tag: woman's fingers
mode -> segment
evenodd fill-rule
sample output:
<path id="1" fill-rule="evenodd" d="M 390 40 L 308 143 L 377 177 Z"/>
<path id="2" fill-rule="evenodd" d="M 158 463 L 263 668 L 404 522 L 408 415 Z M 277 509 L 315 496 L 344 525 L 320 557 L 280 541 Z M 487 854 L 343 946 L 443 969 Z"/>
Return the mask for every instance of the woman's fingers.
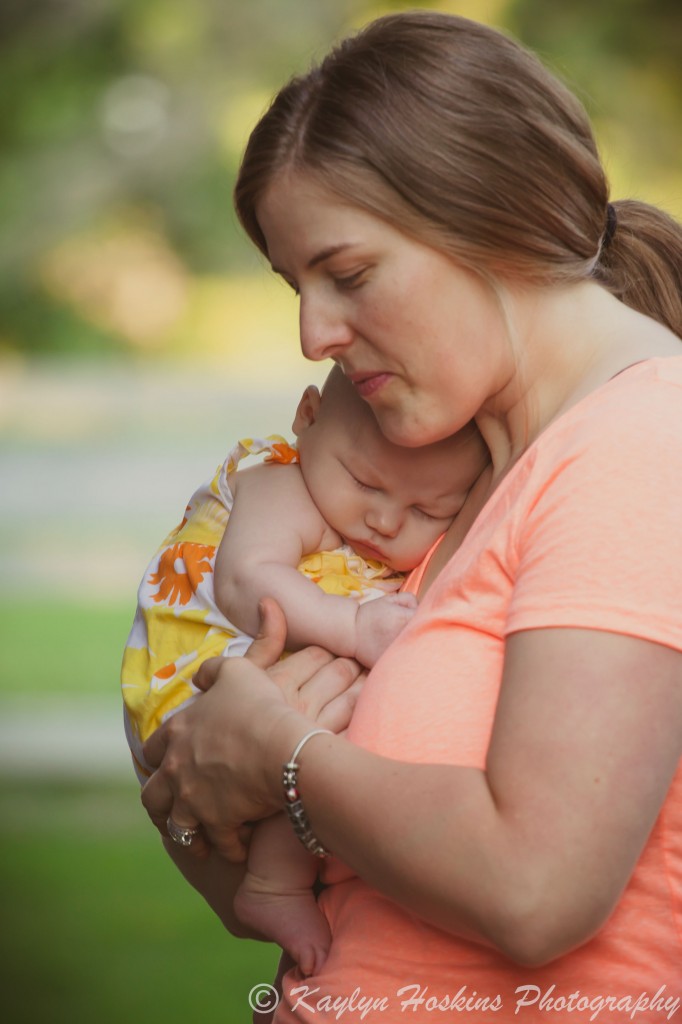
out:
<path id="1" fill-rule="evenodd" d="M 193 829 L 200 824 L 201 830 L 186 847 L 199 857 L 206 852 L 206 844 L 215 845 L 223 855 L 235 861 L 244 860 L 246 847 L 242 825 L 278 810 L 279 790 L 274 791 L 270 779 L 263 774 L 261 754 L 249 762 L 254 746 L 267 750 L 272 730 L 282 717 L 291 715 L 283 696 L 266 671 L 247 658 L 223 658 L 203 670 L 208 692 L 171 716 L 146 742 L 143 755 L 156 770 L 143 789 L 142 803 L 161 834 L 183 839 L 182 827 Z M 181 831 L 168 827 L 169 816 Z M 244 726 L 255 724 L 255 733 L 246 731 Z"/>
<path id="2" fill-rule="evenodd" d="M 286 639 L 286 621 L 283 611 L 273 598 L 264 598 L 261 603 L 261 616 L 259 633 L 244 658 L 252 664 L 267 671 L 271 679 L 279 687 L 290 706 L 316 721 L 328 704 L 335 704 L 326 718 L 341 721 L 345 729 L 349 702 L 354 705 L 355 693 L 351 694 L 348 701 L 338 700 L 353 686 L 363 670 L 353 659 L 338 659 L 320 647 L 309 647 L 281 659 Z M 215 684 L 227 659 L 218 657 L 206 660 L 195 673 L 193 683 L 205 693 Z"/>
<path id="3" fill-rule="evenodd" d="M 142 802 L 160 833 L 185 846 L 194 856 L 205 856 L 211 846 L 232 862 L 241 862 L 246 858 L 249 835 L 248 824 L 279 809 L 279 797 L 262 771 L 262 755 L 249 762 L 253 747 L 263 751 L 269 748 L 273 728 L 294 709 L 323 727 L 341 731 L 348 725 L 362 677 L 362 668 L 352 659 L 336 658 L 320 648 L 308 648 L 281 659 L 286 633 L 286 619 L 276 602 L 268 598 L 262 602 L 261 630 L 245 658 L 213 658 L 203 663 L 194 681 L 204 695 L 170 717 L 146 742 L 143 753 L 149 765 L 157 769 L 143 789 Z"/>
<path id="4" fill-rule="evenodd" d="M 156 729 L 146 741 L 144 745 L 144 757 L 146 761 L 150 766 L 155 768 L 159 766 L 164 757 L 168 744 L 168 732 L 162 725 L 160 728 Z"/>
<path id="5" fill-rule="evenodd" d="M 287 621 L 280 606 L 272 598 L 264 598 L 260 607 L 261 617 L 259 634 L 245 656 L 260 667 L 268 670 L 271 679 L 280 687 L 289 705 L 312 720 L 332 729 L 337 723 L 340 731 L 347 727 L 357 696 L 359 679 L 364 676 L 362 667 L 353 659 L 337 658 L 320 647 L 308 647 L 280 660 L 286 641 Z M 409 600 L 414 600 L 411 595 L 406 595 Z"/>
<path id="6" fill-rule="evenodd" d="M 286 619 L 279 605 L 272 598 L 263 598 L 260 607 L 261 612 L 259 633 L 246 654 L 246 658 L 259 667 L 266 669 L 275 664 L 281 656 L 286 640 Z M 225 662 L 224 657 L 212 657 L 203 662 L 193 677 L 193 683 L 199 689 L 206 692 L 214 685 Z"/>
<path id="7" fill-rule="evenodd" d="M 150 818 L 162 835 L 167 835 L 166 823 L 174 802 L 174 795 L 164 773 L 157 770 L 147 781 L 141 791 L 141 801 Z M 145 751 L 149 748 L 149 740 Z M 161 730 L 157 730 L 156 737 Z"/>
<path id="8" fill-rule="evenodd" d="M 364 684 L 366 673 L 363 672 L 352 684 L 349 688 L 332 699 L 321 708 L 316 720 L 318 726 L 328 729 L 338 735 L 346 729 L 350 723 L 357 700 Z"/>
<path id="9" fill-rule="evenodd" d="M 210 845 L 200 824 L 193 815 L 184 808 L 180 802 L 176 800 L 166 820 L 166 833 L 175 843 L 189 850 L 192 855 L 199 858 L 204 858 L 208 856 L 210 851 Z"/>
<path id="10" fill-rule="evenodd" d="M 312 720 L 322 725 L 322 717 L 328 718 L 331 710 L 332 717 L 338 717 L 343 706 L 347 707 L 350 700 L 354 707 L 357 691 L 347 698 L 360 677 L 364 678 L 364 669 L 352 659 L 340 658 L 330 662 L 321 669 L 299 689 L 297 697 L 297 710 Z M 344 720 L 342 728 L 346 727 L 348 722 Z"/>
<path id="11" fill-rule="evenodd" d="M 236 828 L 225 826 L 206 827 L 205 831 L 208 842 L 215 849 L 226 859 L 234 863 L 240 863 L 246 860 L 248 852 L 248 843 L 250 838 L 251 828 L 245 825 Z"/>
<path id="12" fill-rule="evenodd" d="M 325 705 L 347 690 L 354 682 L 362 671 L 362 667 L 352 659 L 337 658 L 321 648 L 309 647 L 290 655 L 272 667 L 268 674 L 282 692 L 289 706 L 314 720 Z"/>
<path id="13" fill-rule="evenodd" d="M 216 681 L 221 668 L 225 662 L 225 658 L 219 656 L 208 659 L 204 661 L 194 675 L 192 679 L 193 684 L 202 691 L 206 692 L 213 686 Z"/>
<path id="14" fill-rule="evenodd" d="M 202 826 L 190 810 L 174 794 L 163 773 L 159 771 L 152 776 L 143 787 L 141 798 L 144 807 L 162 836 L 167 836 L 177 842 L 177 838 L 183 829 L 199 830 L 192 836 L 190 844 L 180 843 L 195 856 L 201 858 L 208 856 L 211 847 L 215 846 L 223 856 L 232 861 L 237 862 L 245 861 L 251 829 L 249 826 Z"/>
<path id="15" fill-rule="evenodd" d="M 287 625 L 285 615 L 278 603 L 273 598 L 263 598 L 259 604 L 260 621 L 258 634 L 245 656 L 255 664 L 264 669 L 269 668 L 279 660 L 285 648 L 287 633 Z"/>

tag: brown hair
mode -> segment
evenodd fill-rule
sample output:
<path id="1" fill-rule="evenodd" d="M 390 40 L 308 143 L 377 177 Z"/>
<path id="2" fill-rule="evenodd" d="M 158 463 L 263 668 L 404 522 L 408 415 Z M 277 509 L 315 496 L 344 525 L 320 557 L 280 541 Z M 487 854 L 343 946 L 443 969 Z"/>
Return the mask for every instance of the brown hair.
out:
<path id="1" fill-rule="evenodd" d="M 236 185 L 235 204 L 240 220 L 254 243 L 267 255 L 266 243 L 256 216 L 257 202 L 275 175 L 289 169 L 305 171 L 348 202 L 365 209 L 457 259 L 462 264 L 492 280 L 518 278 L 544 283 L 573 282 L 591 275 L 623 301 L 682 334 L 682 227 L 662 212 L 641 203 L 617 203 L 617 230 L 609 245 L 602 245 L 607 221 L 608 186 L 586 112 L 576 97 L 524 48 L 497 31 L 460 17 L 425 11 L 384 16 L 340 44 L 318 67 L 286 84 L 250 136 Z"/>

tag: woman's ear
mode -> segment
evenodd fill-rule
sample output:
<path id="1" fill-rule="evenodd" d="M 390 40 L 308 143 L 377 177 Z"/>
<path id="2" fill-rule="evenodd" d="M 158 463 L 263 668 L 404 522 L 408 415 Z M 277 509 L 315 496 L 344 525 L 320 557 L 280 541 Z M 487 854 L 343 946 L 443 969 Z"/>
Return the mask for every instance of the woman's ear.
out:
<path id="1" fill-rule="evenodd" d="M 316 386 L 310 385 L 306 389 L 298 405 L 292 427 L 293 433 L 298 437 L 308 427 L 312 425 L 317 417 L 321 399 L 320 392 Z"/>

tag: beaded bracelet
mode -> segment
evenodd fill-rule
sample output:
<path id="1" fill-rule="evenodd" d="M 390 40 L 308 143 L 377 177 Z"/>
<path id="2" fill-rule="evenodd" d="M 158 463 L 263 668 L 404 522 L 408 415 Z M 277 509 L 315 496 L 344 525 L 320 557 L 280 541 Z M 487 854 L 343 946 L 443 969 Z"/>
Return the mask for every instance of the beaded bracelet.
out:
<path id="1" fill-rule="evenodd" d="M 332 734 L 328 729 L 315 729 L 306 734 L 297 745 L 288 763 L 284 764 L 282 779 L 286 803 L 286 811 L 295 833 L 307 851 L 319 858 L 326 858 L 329 853 L 314 834 L 303 805 L 297 786 L 297 773 L 300 766 L 296 760 L 302 749 L 309 739 L 318 734 Z"/>

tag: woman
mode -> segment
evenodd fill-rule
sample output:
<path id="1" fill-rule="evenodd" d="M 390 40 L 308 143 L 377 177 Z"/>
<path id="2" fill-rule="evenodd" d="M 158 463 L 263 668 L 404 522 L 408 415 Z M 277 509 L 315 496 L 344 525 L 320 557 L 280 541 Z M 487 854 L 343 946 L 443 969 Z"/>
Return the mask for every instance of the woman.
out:
<path id="1" fill-rule="evenodd" d="M 336 361 L 366 399 L 390 441 L 416 447 L 448 436 L 474 418 L 490 450 L 491 465 L 471 491 L 465 512 L 411 581 L 421 603 L 415 618 L 369 674 L 346 738 L 318 732 L 319 723 L 342 726 L 339 694 L 358 674 L 352 664 L 308 649 L 277 665 L 284 627 L 276 608 L 266 604 L 263 635 L 249 660 L 203 666 L 201 681 L 208 693 L 149 740 L 147 758 L 160 768 L 145 789 L 144 804 L 164 835 L 169 815 L 201 854 L 208 844 L 236 862 L 243 855 L 244 823 L 275 812 L 299 794 L 308 839 L 336 855 L 324 869 L 321 902 L 333 934 L 331 953 L 319 976 L 287 975 L 276 1021 L 308 1021 L 342 1006 L 367 1020 L 431 1020 L 436 1010 L 488 1020 L 669 1019 L 682 996 L 682 625 L 680 610 L 682 469 L 682 229 L 661 212 L 636 202 L 612 203 L 585 114 L 575 99 L 532 56 L 497 32 L 460 18 L 423 12 L 382 18 L 332 53 L 320 68 L 284 87 L 250 138 L 236 189 L 237 212 L 252 239 L 300 296 L 300 333 L 305 356 Z M 300 765 L 287 779 L 288 797 L 282 788 L 282 763 Z"/>

